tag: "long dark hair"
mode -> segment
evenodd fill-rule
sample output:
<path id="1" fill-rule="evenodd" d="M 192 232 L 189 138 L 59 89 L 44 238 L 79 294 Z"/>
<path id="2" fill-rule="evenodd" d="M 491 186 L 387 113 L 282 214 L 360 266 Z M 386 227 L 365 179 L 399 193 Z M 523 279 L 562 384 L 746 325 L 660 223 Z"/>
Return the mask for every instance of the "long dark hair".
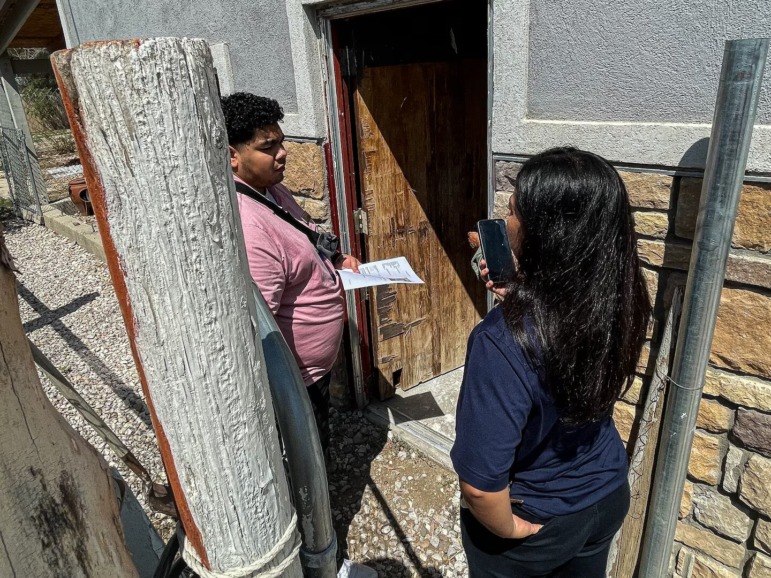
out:
<path id="1" fill-rule="evenodd" d="M 633 220 L 626 189 L 616 170 L 604 159 L 594 154 L 572 148 L 554 148 L 534 156 L 524 164 L 516 179 L 515 207 L 522 226 L 517 275 L 502 304 L 505 317 L 516 339 L 542 370 L 546 384 L 555 399 L 563 423 L 579 425 L 598 420 L 610 414 L 614 403 L 626 385 L 630 385 L 644 341 L 651 310 L 651 304 L 639 264 Z"/>

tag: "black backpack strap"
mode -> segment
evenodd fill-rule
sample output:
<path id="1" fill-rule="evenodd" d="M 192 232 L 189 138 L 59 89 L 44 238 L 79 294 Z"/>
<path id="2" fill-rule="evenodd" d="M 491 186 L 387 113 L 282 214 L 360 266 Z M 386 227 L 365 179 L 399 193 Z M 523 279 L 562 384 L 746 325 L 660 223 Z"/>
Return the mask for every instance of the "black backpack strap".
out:
<path id="1" fill-rule="evenodd" d="M 248 185 L 239 181 L 235 181 L 235 185 L 236 191 L 264 205 L 273 211 L 277 216 L 291 225 L 306 235 L 311 243 L 315 247 L 318 245 L 319 233 L 300 221 L 292 215 L 287 210 L 270 200 L 264 195 L 260 193 Z"/>

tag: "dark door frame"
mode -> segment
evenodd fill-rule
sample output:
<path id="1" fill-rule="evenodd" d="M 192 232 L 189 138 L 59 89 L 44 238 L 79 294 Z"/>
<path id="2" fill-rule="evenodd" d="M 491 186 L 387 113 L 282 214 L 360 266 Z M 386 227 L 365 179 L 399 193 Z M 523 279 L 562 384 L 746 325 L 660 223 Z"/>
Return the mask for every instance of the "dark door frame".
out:
<path id="1" fill-rule="evenodd" d="M 358 257 L 363 254 L 359 234 L 355 232 L 360 224 L 354 222 L 354 213 L 358 207 L 356 177 L 351 139 L 352 131 L 352 115 L 346 95 L 350 88 L 336 49 L 338 45 L 333 22 L 339 19 L 426 4 L 437 3 L 443 0 L 360 0 L 348 4 L 318 9 L 317 14 L 322 43 L 322 73 L 325 90 L 329 145 L 326 157 L 332 216 L 341 240 L 342 250 Z M 358 408 L 363 408 L 370 400 L 368 379 L 373 368 L 369 330 L 369 313 L 364 290 L 346 292 L 346 301 L 354 396 Z M 487 113 L 487 215 L 492 215 L 494 204 L 494 170 L 491 144 L 492 126 L 493 51 L 493 0 L 487 0 L 488 14 L 487 38 L 488 52 L 487 86 L 488 90 Z M 492 300 L 488 294 L 488 308 L 492 306 Z"/>

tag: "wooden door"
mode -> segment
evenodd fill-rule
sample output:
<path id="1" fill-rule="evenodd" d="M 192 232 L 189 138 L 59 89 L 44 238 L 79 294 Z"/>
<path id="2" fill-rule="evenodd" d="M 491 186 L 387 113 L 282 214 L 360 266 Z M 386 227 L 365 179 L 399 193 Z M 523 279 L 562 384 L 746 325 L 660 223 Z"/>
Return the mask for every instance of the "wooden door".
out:
<path id="1" fill-rule="evenodd" d="M 484 286 L 474 277 L 470 264 L 471 251 L 466 235 L 486 213 L 486 61 L 479 59 L 453 60 L 366 67 L 360 69 L 353 97 L 358 154 L 361 201 L 367 216 L 369 233 L 366 239 L 367 260 L 372 261 L 404 255 L 426 285 L 394 285 L 377 287 L 370 291 L 370 305 L 373 358 L 381 399 L 391 395 L 395 387 L 408 388 L 463 365 L 468 334 L 486 310 Z"/>

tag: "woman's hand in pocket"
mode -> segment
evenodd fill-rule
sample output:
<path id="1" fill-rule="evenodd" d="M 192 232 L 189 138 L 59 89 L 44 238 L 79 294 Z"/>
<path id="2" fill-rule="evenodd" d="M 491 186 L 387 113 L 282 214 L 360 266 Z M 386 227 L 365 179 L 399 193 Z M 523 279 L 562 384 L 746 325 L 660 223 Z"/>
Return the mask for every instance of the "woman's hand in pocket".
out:
<path id="1" fill-rule="evenodd" d="M 515 539 L 523 539 L 539 532 L 543 526 L 543 525 L 531 523 L 513 514 L 512 515 L 514 526 L 512 533 L 508 538 Z"/>

